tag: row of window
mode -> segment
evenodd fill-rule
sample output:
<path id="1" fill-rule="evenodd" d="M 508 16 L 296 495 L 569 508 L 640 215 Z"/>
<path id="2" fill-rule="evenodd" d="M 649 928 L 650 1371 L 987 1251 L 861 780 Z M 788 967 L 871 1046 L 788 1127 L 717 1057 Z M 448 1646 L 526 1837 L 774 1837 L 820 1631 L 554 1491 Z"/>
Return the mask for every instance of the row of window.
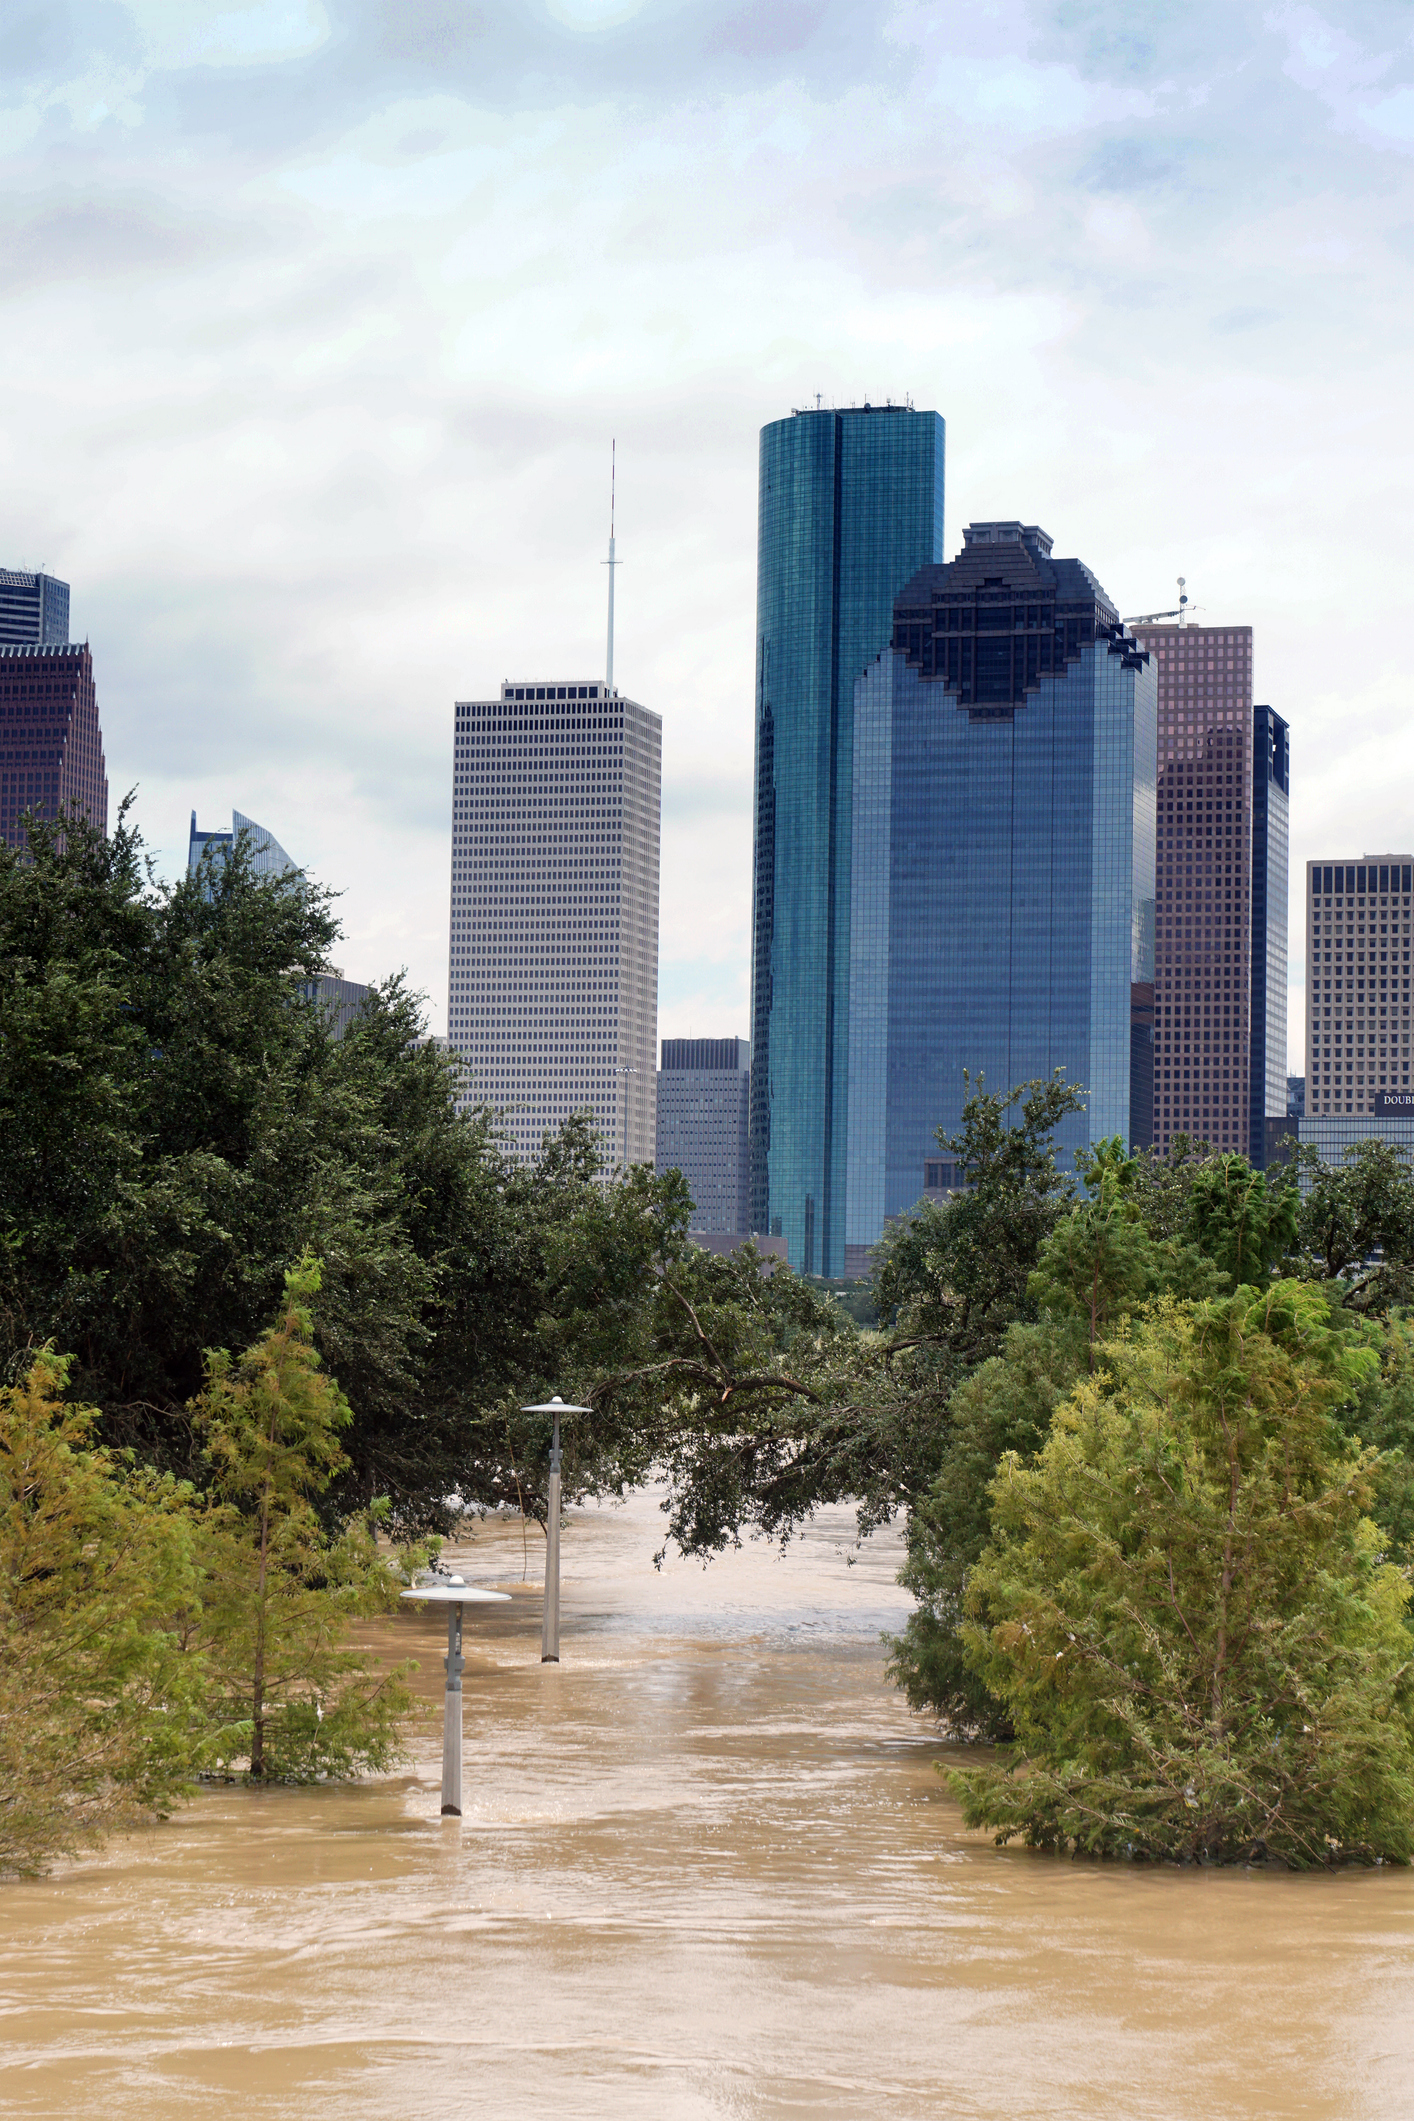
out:
<path id="1" fill-rule="evenodd" d="M 1410 866 L 1389 865 L 1349 866 L 1317 866 L 1311 870 L 1313 896 L 1410 894 L 1414 875 Z"/>

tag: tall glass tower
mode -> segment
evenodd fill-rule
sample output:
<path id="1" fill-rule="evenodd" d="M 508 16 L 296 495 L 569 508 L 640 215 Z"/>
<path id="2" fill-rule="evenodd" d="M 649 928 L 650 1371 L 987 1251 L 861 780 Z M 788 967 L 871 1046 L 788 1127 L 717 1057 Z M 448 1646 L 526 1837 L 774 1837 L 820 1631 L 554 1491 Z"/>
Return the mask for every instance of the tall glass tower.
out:
<path id="1" fill-rule="evenodd" d="M 894 597 L 917 571 L 942 557 L 945 423 L 937 413 L 867 405 L 846 410 L 805 410 L 763 428 L 760 440 L 756 702 L 756 790 L 752 992 L 751 1227 L 786 1237 L 790 1261 L 799 1271 L 839 1276 L 845 1271 L 845 1203 L 848 1109 L 853 713 L 855 679 L 890 642 Z"/>
<path id="2" fill-rule="evenodd" d="M 999 1092 L 1059 1070 L 1086 1093 L 1086 1110 L 1063 1123 L 1056 1138 L 1063 1151 L 1116 1134 L 1129 1144 L 1136 1103 L 1147 1131 L 1149 1075 L 1136 1099 L 1131 1021 L 1136 989 L 1153 988 L 1157 684 L 1150 655 L 1125 630 L 1097 578 L 1076 559 L 1051 559 L 1051 539 L 1035 526 L 993 521 L 968 527 L 959 559 L 923 570 L 897 597 L 892 643 L 855 685 L 847 1237 L 849 1264 L 859 1270 L 889 1217 L 905 1212 L 929 1191 L 960 1182 L 939 1156 L 936 1129 L 958 1130 L 968 1075 Z"/>

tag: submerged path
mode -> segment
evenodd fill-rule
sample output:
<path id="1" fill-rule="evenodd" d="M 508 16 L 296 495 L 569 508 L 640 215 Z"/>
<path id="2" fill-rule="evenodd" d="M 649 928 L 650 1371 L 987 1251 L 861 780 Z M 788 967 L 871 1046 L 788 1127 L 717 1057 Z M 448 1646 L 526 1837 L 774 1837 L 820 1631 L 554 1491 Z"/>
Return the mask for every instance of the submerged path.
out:
<path id="1" fill-rule="evenodd" d="M 538 1591 L 468 1618 L 465 1818 L 439 1821 L 440 1728 L 429 1726 L 412 1773 L 345 1791 L 206 1791 L 179 1818 L 44 1883 L 0 1888 L 0 2110 L 8 2116 L 326 2121 L 552 2116 L 587 2121 L 800 2121 L 800 2117 L 986 2117 L 986 2121 L 1402 2121 L 1414 2108 L 1414 1874 L 1390 1871 L 1312 1878 L 1137 1871 L 1055 1861 L 966 1835 L 932 1765 L 942 1748 L 885 1682 L 879 1632 L 904 1618 L 896 1540 L 878 1537 L 848 1566 L 849 1513 L 828 1515 L 782 1559 L 758 1546 L 709 1565 L 650 1565 L 662 1524 L 652 1499 L 571 1515 L 564 1542 L 564 1664 L 540 1666 Z M 494 1523 L 454 1554 L 469 1579 L 502 1588 L 522 1574 L 520 1527 Z M 423 1690 L 440 1704 L 442 1621 L 407 1611 L 384 1637 L 423 1659 Z"/>

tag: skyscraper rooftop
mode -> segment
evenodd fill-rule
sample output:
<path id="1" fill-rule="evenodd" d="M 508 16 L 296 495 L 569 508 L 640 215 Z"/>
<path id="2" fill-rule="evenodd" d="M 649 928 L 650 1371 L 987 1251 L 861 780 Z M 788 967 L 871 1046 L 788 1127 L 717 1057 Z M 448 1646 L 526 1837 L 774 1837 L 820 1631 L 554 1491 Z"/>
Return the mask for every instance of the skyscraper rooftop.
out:
<path id="1" fill-rule="evenodd" d="M 42 573 L 28 573 L 0 568 L 0 643 L 68 643 L 70 628 L 70 590 L 68 584 Z"/>

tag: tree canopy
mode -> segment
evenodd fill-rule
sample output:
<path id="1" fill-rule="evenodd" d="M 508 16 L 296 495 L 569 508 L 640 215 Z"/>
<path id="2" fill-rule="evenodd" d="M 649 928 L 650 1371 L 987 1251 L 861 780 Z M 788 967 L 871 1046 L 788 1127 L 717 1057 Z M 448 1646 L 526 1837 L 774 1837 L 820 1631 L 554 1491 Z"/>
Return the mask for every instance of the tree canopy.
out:
<path id="1" fill-rule="evenodd" d="M 1103 1372 L 1078 1384 L 1030 1465 L 1007 1453 L 994 1482 L 991 1538 L 968 1576 L 963 1638 L 968 1665 L 1008 1708 L 1017 1738 L 1015 1760 L 952 1773 L 968 1821 L 1043 1846 L 1184 1860 L 1279 1858 L 1296 1865 L 1381 1856 L 1407 1862 L 1414 1846 L 1414 1737 L 1407 1576 L 1385 1556 L 1383 1537 L 1368 1515 L 1376 1493 L 1375 1454 L 1344 1437 L 1331 1412 L 1378 1364 L 1367 1341 L 1330 1329 L 1328 1305 L 1310 1285 L 1283 1282 L 1186 1309 L 1169 1305 L 1105 1343 Z"/>

